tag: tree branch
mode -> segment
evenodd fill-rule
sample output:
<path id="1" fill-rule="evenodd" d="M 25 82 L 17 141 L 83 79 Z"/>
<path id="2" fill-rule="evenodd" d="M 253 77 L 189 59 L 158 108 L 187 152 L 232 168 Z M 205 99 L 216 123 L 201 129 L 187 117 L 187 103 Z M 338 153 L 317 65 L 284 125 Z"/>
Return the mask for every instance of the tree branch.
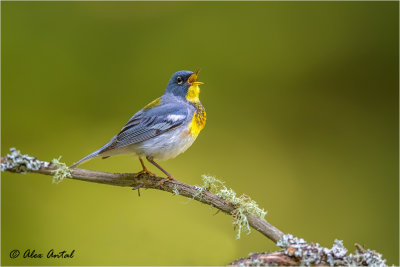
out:
<path id="1" fill-rule="evenodd" d="M 172 193 L 179 192 L 180 195 L 193 199 L 216 208 L 230 215 L 235 210 L 236 206 L 228 201 L 221 198 L 210 192 L 199 187 L 172 180 L 165 180 L 165 178 L 153 176 L 143 173 L 110 173 L 77 168 L 70 169 L 71 177 L 66 177 L 69 179 L 125 187 L 154 189 Z M 264 235 L 275 243 L 279 241 L 284 234 L 284 233 L 266 221 L 248 213 L 246 215 L 250 226 Z M 54 171 L 58 169 L 58 166 L 50 162 L 40 161 L 43 163 L 41 167 L 36 170 L 26 169 L 29 172 L 53 176 L 54 175 Z M 19 170 L 11 168 L 4 170 L 11 172 L 22 172 Z M 0 162 L 5 162 L 8 157 L 2 157 Z"/>
<path id="2" fill-rule="evenodd" d="M 199 187 L 142 173 L 112 173 L 95 171 L 77 168 L 70 169 L 64 164 L 55 159 L 51 162 L 41 161 L 27 155 L 22 155 L 12 147 L 11 154 L 1 158 L 1 171 L 20 173 L 29 172 L 53 176 L 53 182 L 58 182 L 65 178 L 117 186 L 129 187 L 136 189 L 145 188 L 159 190 L 181 195 L 198 201 L 216 208 L 234 217 L 234 224 L 240 228 L 250 226 L 271 240 L 284 250 L 275 252 L 252 254 L 247 258 L 243 258 L 233 262 L 229 265 L 241 266 L 280 265 L 307 265 L 354 266 L 367 265 L 386 266 L 386 262 L 379 253 L 364 248 L 355 243 L 357 249 L 354 254 L 349 254 L 342 241 L 336 239 L 331 249 L 322 247 L 317 243 L 308 243 L 303 239 L 295 237 L 289 234 L 285 234 L 262 218 L 265 214 L 264 210 L 259 209 L 256 203 L 247 196 L 243 195 L 239 197 L 230 189 L 226 188 L 221 181 L 208 177 L 208 186 L 203 175 L 204 187 Z M 217 192 L 215 195 L 209 191 Z"/>
<path id="3" fill-rule="evenodd" d="M 230 266 L 299 266 L 301 262 L 295 259 L 295 258 L 285 254 L 284 251 L 276 251 L 278 252 L 260 253 L 256 253 L 250 254 L 250 256 L 246 258 L 242 258 L 237 260 L 227 265 Z"/>

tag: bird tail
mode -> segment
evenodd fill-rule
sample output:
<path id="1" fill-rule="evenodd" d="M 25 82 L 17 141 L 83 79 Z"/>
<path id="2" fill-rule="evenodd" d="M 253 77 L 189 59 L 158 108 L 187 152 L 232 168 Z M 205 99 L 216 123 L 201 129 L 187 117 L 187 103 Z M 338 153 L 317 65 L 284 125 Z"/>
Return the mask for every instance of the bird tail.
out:
<path id="1" fill-rule="evenodd" d="M 99 155 L 99 151 L 100 150 L 96 151 L 90 154 L 78 161 L 71 165 L 70 168 L 72 168 L 76 167 L 81 164 L 92 159 L 93 158 L 98 156 Z"/>
<path id="2" fill-rule="evenodd" d="M 81 164 L 94 158 L 101 155 L 105 150 L 109 148 L 114 144 L 116 140 L 116 136 L 114 136 L 108 143 L 96 151 L 88 155 L 70 166 L 70 168 L 72 168 L 76 167 Z M 106 158 L 109 156 L 106 156 L 102 158 Z"/>

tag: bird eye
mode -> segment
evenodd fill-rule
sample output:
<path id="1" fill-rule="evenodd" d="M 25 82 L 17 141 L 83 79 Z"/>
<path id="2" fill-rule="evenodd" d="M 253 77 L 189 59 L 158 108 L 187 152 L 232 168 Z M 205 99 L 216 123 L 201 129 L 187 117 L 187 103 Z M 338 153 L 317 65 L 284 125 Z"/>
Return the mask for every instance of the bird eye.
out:
<path id="1" fill-rule="evenodd" d="M 182 77 L 178 76 L 176 80 L 178 84 L 182 84 L 183 80 Z"/>

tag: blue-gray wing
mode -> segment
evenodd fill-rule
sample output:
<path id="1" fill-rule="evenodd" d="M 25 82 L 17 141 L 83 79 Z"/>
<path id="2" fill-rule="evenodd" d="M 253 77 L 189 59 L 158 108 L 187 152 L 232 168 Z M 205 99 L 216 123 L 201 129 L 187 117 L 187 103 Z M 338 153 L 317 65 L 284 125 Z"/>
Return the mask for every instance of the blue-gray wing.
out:
<path id="1" fill-rule="evenodd" d="M 139 143 L 160 135 L 181 125 L 187 120 L 189 112 L 187 108 L 177 103 L 171 104 L 162 104 L 147 110 L 143 109 L 134 115 L 121 130 L 121 132 L 115 136 L 111 142 L 103 148 L 99 153 L 102 153 L 109 150 L 133 144 Z"/>

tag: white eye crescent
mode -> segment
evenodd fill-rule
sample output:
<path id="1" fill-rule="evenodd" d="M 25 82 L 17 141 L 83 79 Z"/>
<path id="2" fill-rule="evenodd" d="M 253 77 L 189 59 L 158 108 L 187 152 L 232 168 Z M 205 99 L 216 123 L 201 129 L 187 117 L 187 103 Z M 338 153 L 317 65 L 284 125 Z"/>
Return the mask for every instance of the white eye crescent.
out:
<path id="1" fill-rule="evenodd" d="M 183 82 L 183 81 L 182 77 L 178 76 L 176 79 L 176 80 L 178 84 L 182 84 Z"/>

